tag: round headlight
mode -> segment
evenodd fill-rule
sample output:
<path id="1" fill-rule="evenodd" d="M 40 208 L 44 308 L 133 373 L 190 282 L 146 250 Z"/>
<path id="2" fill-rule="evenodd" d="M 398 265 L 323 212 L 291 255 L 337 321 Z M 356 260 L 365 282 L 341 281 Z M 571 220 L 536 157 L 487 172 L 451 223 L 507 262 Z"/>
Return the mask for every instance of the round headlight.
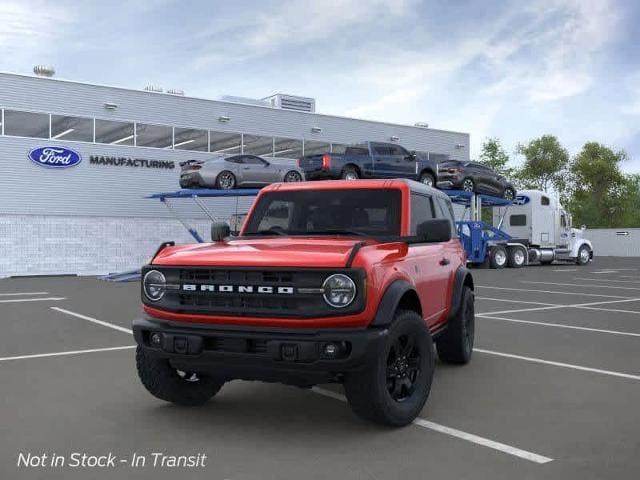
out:
<path id="1" fill-rule="evenodd" d="M 356 294 L 356 286 L 352 279 L 348 276 L 343 274 L 335 274 L 328 277 L 324 282 L 322 286 L 324 291 L 323 296 L 324 300 L 331 306 L 335 308 L 344 308 L 351 304 L 355 298 Z"/>
<path id="2" fill-rule="evenodd" d="M 166 287 L 166 280 L 164 275 L 160 272 L 156 270 L 151 270 L 145 274 L 143 281 L 143 289 L 147 298 L 152 301 L 159 301 L 164 295 Z"/>

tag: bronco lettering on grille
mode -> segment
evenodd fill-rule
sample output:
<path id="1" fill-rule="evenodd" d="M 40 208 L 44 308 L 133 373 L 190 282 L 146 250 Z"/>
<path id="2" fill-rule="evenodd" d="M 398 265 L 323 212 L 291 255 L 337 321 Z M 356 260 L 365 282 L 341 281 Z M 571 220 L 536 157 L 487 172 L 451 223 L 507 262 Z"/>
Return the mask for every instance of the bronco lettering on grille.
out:
<path id="1" fill-rule="evenodd" d="M 241 293 L 274 294 L 285 294 L 287 295 L 294 294 L 294 288 L 289 286 L 265 286 L 243 285 L 226 285 L 204 284 L 182 284 L 182 290 L 188 292 L 209 292 L 232 293 Z"/>

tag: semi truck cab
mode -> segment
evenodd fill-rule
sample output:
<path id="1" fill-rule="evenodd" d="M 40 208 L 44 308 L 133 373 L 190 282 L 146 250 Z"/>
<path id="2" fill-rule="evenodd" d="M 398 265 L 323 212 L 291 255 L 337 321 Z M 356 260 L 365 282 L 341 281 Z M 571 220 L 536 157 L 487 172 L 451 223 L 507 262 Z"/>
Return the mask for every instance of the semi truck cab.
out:
<path id="1" fill-rule="evenodd" d="M 593 258 L 593 248 L 591 242 L 584 237 L 585 226 L 580 229 L 573 228 L 571 215 L 563 208 L 557 200 L 547 193 L 537 190 L 525 190 L 519 192 L 511 206 L 494 208 L 493 213 L 493 225 L 512 237 L 510 243 L 520 243 L 528 249 L 528 262 L 550 263 L 556 260 L 573 260 L 582 265 L 589 263 Z"/>

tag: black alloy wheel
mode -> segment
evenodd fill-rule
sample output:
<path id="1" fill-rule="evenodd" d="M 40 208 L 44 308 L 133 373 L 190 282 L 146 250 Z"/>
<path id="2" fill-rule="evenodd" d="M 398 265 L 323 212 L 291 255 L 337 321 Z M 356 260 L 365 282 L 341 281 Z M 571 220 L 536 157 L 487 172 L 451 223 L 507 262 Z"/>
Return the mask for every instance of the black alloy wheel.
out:
<path id="1" fill-rule="evenodd" d="M 390 349 L 387 358 L 387 389 L 392 399 L 396 401 L 401 402 L 412 395 L 415 389 L 416 384 L 420 374 L 421 354 L 420 350 L 417 348 L 414 337 L 407 335 L 403 335 L 398 337 Z"/>

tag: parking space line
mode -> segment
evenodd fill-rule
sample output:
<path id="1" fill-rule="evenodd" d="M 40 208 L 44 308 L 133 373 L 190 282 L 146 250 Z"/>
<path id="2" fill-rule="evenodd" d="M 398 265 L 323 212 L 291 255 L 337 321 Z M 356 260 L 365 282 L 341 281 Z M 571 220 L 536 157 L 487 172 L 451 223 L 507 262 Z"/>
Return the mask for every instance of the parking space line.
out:
<path id="1" fill-rule="evenodd" d="M 616 295 L 610 295 L 589 293 L 577 292 L 565 292 L 545 290 L 533 289 L 527 289 L 507 287 L 487 286 L 483 285 L 479 285 L 475 287 L 477 288 L 494 289 L 498 290 L 513 291 L 532 292 L 539 293 L 546 293 L 551 294 L 566 295 L 600 297 L 611 298 L 626 299 L 633 298 L 631 297 L 622 296 Z"/>
<path id="2" fill-rule="evenodd" d="M 509 303 L 532 304 L 536 305 L 551 306 L 556 306 L 557 304 L 538 302 L 519 300 L 515 300 L 499 298 L 485 297 L 480 297 L 476 296 L 475 299 L 478 300 L 485 300 L 502 302 Z"/>
<path id="3" fill-rule="evenodd" d="M 20 296 L 39 295 L 47 295 L 50 293 L 48 292 L 18 292 L 16 293 L 0 293 L 0 297 L 7 296 Z"/>
<path id="4" fill-rule="evenodd" d="M 598 307 L 583 306 L 579 306 L 575 308 L 590 310 L 603 311 L 610 312 L 623 313 L 636 314 L 640 314 L 640 311 L 629 310 L 617 309 L 602 308 Z"/>
<path id="5" fill-rule="evenodd" d="M 640 376 L 626 373 L 599 369 L 560 362 L 546 360 L 534 357 L 530 357 L 506 353 L 483 349 L 474 348 L 474 352 L 482 353 L 496 356 L 521 360 L 541 364 L 582 371 L 591 373 L 595 373 L 610 376 L 640 381 Z"/>
<path id="6" fill-rule="evenodd" d="M 560 286 L 571 286 L 587 288 L 606 288 L 613 289 L 636 290 L 640 290 L 640 287 L 628 287 L 605 285 L 590 285 L 586 284 L 564 283 L 559 283 L 536 281 L 529 281 L 521 280 L 520 283 L 531 284 L 557 285 Z"/>
<path id="7" fill-rule="evenodd" d="M 580 280 L 602 282 L 627 283 L 636 284 L 640 284 L 640 280 L 632 281 L 634 280 L 629 280 L 607 279 L 603 279 L 597 278 L 597 279 L 582 277 L 573 277 L 573 280 Z"/>
<path id="8" fill-rule="evenodd" d="M 530 312 L 566 308 L 588 308 L 595 305 L 600 305 L 620 303 L 640 301 L 640 298 L 626 298 L 624 299 L 614 300 L 575 304 L 560 304 L 549 306 L 507 310 L 488 312 L 484 312 L 478 315 L 496 315 L 510 313 Z M 613 309 L 601 309 L 605 311 L 613 311 Z"/>
<path id="9" fill-rule="evenodd" d="M 127 328 L 123 327 L 91 317 L 74 312 L 64 309 L 56 307 L 49 307 L 53 310 L 85 320 L 93 323 L 120 331 L 125 333 L 132 334 L 132 330 Z"/>
<path id="10" fill-rule="evenodd" d="M 137 348 L 134 344 L 133 346 L 128 346 L 112 347 L 93 349 L 80 350 L 49 353 L 39 354 L 23 355 L 8 357 L 0 357 L 0 361 L 7 361 L 29 359 L 50 357 L 63 356 L 67 356 L 101 352 L 114 351 L 130 349 Z"/>
<path id="11" fill-rule="evenodd" d="M 602 333 L 625 336 L 640 337 L 640 333 L 626 332 L 614 330 L 600 329 L 562 324 L 555 323 L 521 320 L 514 319 L 489 315 L 477 314 L 476 317 L 487 319 L 511 322 L 514 323 L 526 324 L 544 326 L 561 328 L 578 330 L 597 333 Z"/>
<path id="12" fill-rule="evenodd" d="M 564 269 L 560 268 L 562 269 L 554 269 L 551 271 L 556 272 L 571 272 L 576 271 L 578 270 L 574 268 L 570 269 Z"/>
<path id="13" fill-rule="evenodd" d="M 553 461 L 553 459 L 508 445 L 479 436 L 449 427 L 430 421 L 420 418 L 416 418 L 412 423 L 417 426 L 425 428 L 457 438 L 520 458 L 539 464 L 544 464 Z M 335 392 L 321 388 L 313 387 L 312 391 L 316 393 L 339 401 L 346 402 L 347 400 L 345 396 Z"/>
<path id="14" fill-rule="evenodd" d="M 30 298 L 24 299 L 26 298 L 14 299 L 2 299 L 1 298 L 0 303 L 22 303 L 27 302 L 50 301 L 59 301 L 66 300 L 66 298 L 64 297 L 43 297 L 41 298 Z"/>

